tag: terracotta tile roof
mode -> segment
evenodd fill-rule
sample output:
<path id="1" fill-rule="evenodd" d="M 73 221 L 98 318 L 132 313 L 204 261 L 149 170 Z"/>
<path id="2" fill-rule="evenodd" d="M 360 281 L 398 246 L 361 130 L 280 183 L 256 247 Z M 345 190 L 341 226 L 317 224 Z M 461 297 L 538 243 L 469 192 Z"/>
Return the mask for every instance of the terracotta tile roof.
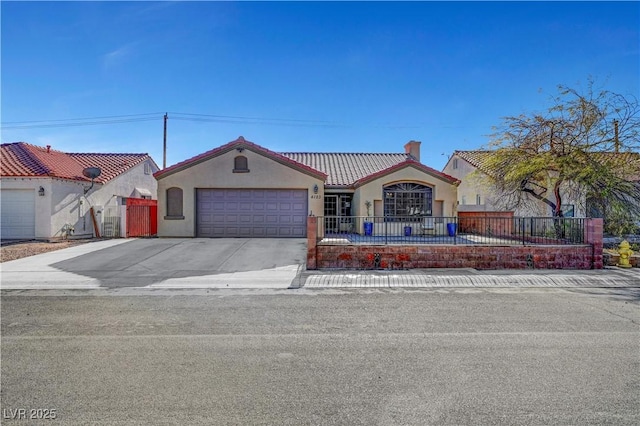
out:
<path id="1" fill-rule="evenodd" d="M 454 151 L 454 154 L 470 163 L 473 166 L 482 170 L 483 168 L 484 161 L 491 155 L 491 151 L 487 150 L 471 150 L 469 151 Z"/>
<path id="2" fill-rule="evenodd" d="M 640 153 L 634 152 L 593 152 L 594 158 L 599 158 L 603 161 L 606 161 L 613 165 L 619 166 L 624 172 L 628 173 L 627 179 L 630 181 L 640 181 Z M 454 154 L 463 159 L 482 171 L 487 172 L 484 168 L 484 163 L 487 157 L 491 155 L 492 151 L 486 150 L 473 150 L 469 151 L 455 151 Z"/>
<path id="3" fill-rule="evenodd" d="M 90 181 L 82 173 L 85 167 L 99 167 L 103 173 L 94 180 L 99 183 L 105 183 L 123 173 L 139 163 L 152 158 L 147 154 L 66 153 L 44 147 L 40 147 L 23 142 L 1 144 L 0 175 L 4 177 L 54 177 L 73 180 Z"/>
<path id="4" fill-rule="evenodd" d="M 409 163 L 417 165 L 421 170 L 456 184 L 456 179 L 441 172 L 421 164 L 413 160 L 405 153 L 329 153 L 295 152 L 276 153 L 247 140 L 241 136 L 236 140 L 171 166 L 154 174 L 155 178 L 161 178 L 232 150 L 242 148 L 257 152 L 283 164 L 288 165 L 301 171 L 322 178 L 327 186 L 352 186 L 370 176 L 388 173 L 405 166 Z"/>
<path id="5" fill-rule="evenodd" d="M 325 185 L 330 186 L 349 186 L 355 184 L 355 182 L 365 177 L 382 171 L 407 160 L 407 154 L 403 153 L 333 153 L 287 152 L 281 154 L 287 157 L 321 171 L 328 175 Z"/>
<path id="6" fill-rule="evenodd" d="M 413 159 L 407 159 L 388 168 L 364 177 L 355 182 L 353 186 L 360 186 L 377 178 L 407 167 L 413 167 L 426 173 L 439 178 L 455 185 L 459 185 L 461 182 L 460 180 L 423 164 Z"/>
<path id="7" fill-rule="evenodd" d="M 369 181 L 407 166 L 411 165 L 425 172 L 439 177 L 452 183 L 458 182 L 455 178 L 438 171 L 409 158 L 406 153 L 302 153 L 289 152 L 281 154 L 325 172 L 328 176 L 326 186 L 359 186 Z"/>
<path id="8" fill-rule="evenodd" d="M 239 138 L 224 145 L 203 153 L 154 173 L 154 176 L 158 179 L 182 170 L 207 160 L 235 149 L 247 149 L 261 154 L 278 162 L 289 166 L 308 174 L 318 177 L 322 179 L 326 179 L 326 173 L 302 163 L 296 161 L 281 154 L 271 151 L 252 142 L 245 140 L 241 135 Z"/>

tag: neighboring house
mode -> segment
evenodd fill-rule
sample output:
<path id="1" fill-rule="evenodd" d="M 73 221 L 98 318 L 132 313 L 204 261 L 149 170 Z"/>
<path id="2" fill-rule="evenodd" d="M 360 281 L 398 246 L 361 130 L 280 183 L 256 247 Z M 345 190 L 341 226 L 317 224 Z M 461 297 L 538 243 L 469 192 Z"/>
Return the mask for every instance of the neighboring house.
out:
<path id="1" fill-rule="evenodd" d="M 159 168 L 148 154 L 92 153 L 67 153 L 22 142 L 1 144 L 1 219 L 0 236 L 4 239 L 49 239 L 73 236 L 78 237 L 94 237 L 94 218 L 100 232 L 105 231 L 105 224 L 113 224 L 110 219 L 119 217 L 127 197 L 156 199 L 157 183 L 153 175 Z M 96 166 L 102 172 L 94 181 L 83 175 L 83 170 Z M 90 215 L 93 206 L 94 216 Z"/>
<path id="2" fill-rule="evenodd" d="M 499 197 L 488 188 L 483 180 L 485 173 L 482 168 L 483 161 L 489 155 L 489 151 L 475 150 L 477 151 L 455 151 L 443 169 L 443 172 L 460 180 L 457 193 L 458 197 L 457 201 L 458 205 L 457 210 L 460 212 L 490 212 L 504 210 L 498 205 Z"/>
<path id="3" fill-rule="evenodd" d="M 457 151 L 452 155 L 443 169 L 444 173 L 450 174 L 461 181 L 458 191 L 458 212 L 496 212 L 511 211 L 514 216 L 527 217 L 553 217 L 553 211 L 549 205 L 524 193 L 520 194 L 528 201 L 518 206 L 505 205 L 505 199 L 501 194 L 490 187 L 485 179 L 488 173 L 484 166 L 484 162 L 492 152 L 486 150 Z M 576 198 L 574 194 L 562 193 L 563 203 L 562 207 L 565 217 L 584 217 L 586 200 L 584 196 Z"/>
<path id="4" fill-rule="evenodd" d="M 636 152 L 603 152 L 599 154 L 603 162 L 606 162 L 617 168 L 624 179 L 635 184 L 640 192 L 640 153 Z M 605 215 L 601 207 L 599 202 L 588 196 L 587 201 L 587 211 L 589 216 L 594 217 L 604 217 Z M 636 213 L 634 222 L 640 230 L 640 218 Z M 605 217 L 605 224 L 609 221 L 610 217 Z"/>
<path id="5" fill-rule="evenodd" d="M 455 214 L 456 193 L 458 181 L 454 178 L 420 163 L 420 142 L 412 141 L 405 145 L 405 153 L 276 153 L 240 137 L 234 141 L 157 172 L 155 176 L 158 181 L 158 235 L 164 237 L 306 237 L 306 220 L 309 215 L 342 217 L 347 224 L 354 216 L 395 216 L 400 215 L 451 216 Z"/>
<path id="6" fill-rule="evenodd" d="M 455 151 L 443 169 L 443 172 L 460 180 L 461 182 L 458 188 L 458 212 L 494 212 L 508 210 L 513 211 L 515 216 L 541 216 L 545 217 L 554 215 L 549 205 L 525 194 L 529 201 L 525 206 L 515 207 L 505 206 L 501 195 L 490 188 L 484 179 L 489 172 L 482 166 L 491 152 L 486 150 L 473 150 L 469 151 Z M 640 181 L 639 172 L 640 154 L 627 152 L 623 153 L 604 152 L 599 154 L 604 161 L 619 163 L 622 170 L 632 171 L 626 178 L 630 181 Z M 561 193 L 563 201 L 562 209 L 565 217 L 586 217 L 589 203 L 586 194 L 581 194 L 577 190 L 572 193 Z M 635 163 L 635 167 L 629 166 Z"/>

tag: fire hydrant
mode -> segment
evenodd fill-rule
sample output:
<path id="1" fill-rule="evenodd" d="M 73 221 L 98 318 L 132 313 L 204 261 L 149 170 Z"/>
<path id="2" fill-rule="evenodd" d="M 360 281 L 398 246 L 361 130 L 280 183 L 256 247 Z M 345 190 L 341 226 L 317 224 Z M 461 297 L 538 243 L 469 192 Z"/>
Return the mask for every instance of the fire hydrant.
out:
<path id="1" fill-rule="evenodd" d="M 618 252 L 620 256 L 619 261 L 618 267 L 628 268 L 632 267 L 629 261 L 634 252 L 630 248 L 630 244 L 624 239 L 620 244 Z"/>

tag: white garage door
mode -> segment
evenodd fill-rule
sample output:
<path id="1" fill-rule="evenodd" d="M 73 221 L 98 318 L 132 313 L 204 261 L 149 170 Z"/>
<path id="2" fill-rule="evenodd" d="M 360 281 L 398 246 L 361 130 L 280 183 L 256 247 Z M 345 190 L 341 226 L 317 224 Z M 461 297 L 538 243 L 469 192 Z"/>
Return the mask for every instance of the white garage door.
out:
<path id="1" fill-rule="evenodd" d="M 197 237 L 280 237 L 301 238 L 306 236 L 307 198 L 307 190 L 223 189 L 197 189 Z"/>
<path id="2" fill-rule="evenodd" d="M 26 190 L 2 189 L 0 192 L 1 205 L 0 216 L 1 216 L 0 233 L 2 239 L 27 239 L 35 238 L 35 191 L 32 189 Z"/>

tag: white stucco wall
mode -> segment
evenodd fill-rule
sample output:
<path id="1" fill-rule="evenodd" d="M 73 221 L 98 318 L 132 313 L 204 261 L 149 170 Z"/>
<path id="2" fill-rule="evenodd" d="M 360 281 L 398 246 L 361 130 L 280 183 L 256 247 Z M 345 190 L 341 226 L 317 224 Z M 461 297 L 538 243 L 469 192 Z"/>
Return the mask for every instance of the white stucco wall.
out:
<path id="1" fill-rule="evenodd" d="M 42 239 L 63 237 L 65 225 L 71 225 L 74 229 L 74 237 L 90 237 L 94 235 L 93 225 L 90 213 L 90 208 L 95 207 L 98 224 L 102 223 L 102 211 L 106 205 L 117 206 L 117 197 L 130 197 L 136 187 L 148 189 L 152 194 L 152 198 L 157 199 L 157 183 L 152 173 L 157 170 L 152 161 L 147 159 L 151 167 L 151 174 L 144 174 L 144 163 L 139 164 L 103 185 L 96 182 L 92 188 L 85 196 L 84 189 L 89 187 L 91 183 L 55 178 L 2 178 L 1 183 L 2 188 L 13 189 L 33 189 L 36 194 L 35 201 L 35 230 L 36 238 Z M 45 190 L 45 195 L 40 197 L 37 193 L 41 185 Z"/>
<path id="2" fill-rule="evenodd" d="M 244 149 L 241 154 L 235 149 L 164 177 L 158 179 L 158 235 L 162 237 L 194 237 L 196 232 L 196 188 L 275 189 L 303 189 L 308 190 L 308 210 L 315 215 L 323 215 L 324 183 L 322 179 L 306 174 L 249 149 Z M 183 220 L 165 219 L 167 213 L 166 198 L 166 190 L 172 187 L 182 188 L 183 194 Z M 249 173 L 233 173 L 234 158 L 239 155 L 247 157 Z M 313 189 L 314 185 L 318 185 L 318 193 L 314 194 Z"/>
<path id="3" fill-rule="evenodd" d="M 40 239 L 45 239 L 50 236 L 51 228 L 50 216 L 51 212 L 50 208 L 52 196 L 52 178 L 6 177 L 0 178 L 0 187 L 3 189 L 28 189 L 33 190 L 34 194 L 35 208 L 35 238 Z M 39 196 L 38 191 L 41 186 L 45 191 L 45 196 Z"/>
<path id="4" fill-rule="evenodd" d="M 102 185 L 97 184 L 83 197 L 86 201 L 86 214 L 89 215 L 89 207 L 93 207 L 101 230 L 104 217 L 104 209 L 107 207 L 118 207 L 118 202 L 122 197 L 129 198 L 136 196 L 135 188 L 147 189 L 151 194 L 152 199 L 157 199 L 157 182 L 153 175 L 157 169 L 151 160 L 145 160 L 149 165 L 149 174 L 145 174 L 145 162 L 141 163 L 133 167 L 125 173 L 122 174 Z M 87 215 L 87 225 L 91 226 L 88 230 L 93 232 L 91 218 Z M 124 229 L 124 219 L 122 223 Z M 85 186 L 89 187 L 90 183 Z"/>

